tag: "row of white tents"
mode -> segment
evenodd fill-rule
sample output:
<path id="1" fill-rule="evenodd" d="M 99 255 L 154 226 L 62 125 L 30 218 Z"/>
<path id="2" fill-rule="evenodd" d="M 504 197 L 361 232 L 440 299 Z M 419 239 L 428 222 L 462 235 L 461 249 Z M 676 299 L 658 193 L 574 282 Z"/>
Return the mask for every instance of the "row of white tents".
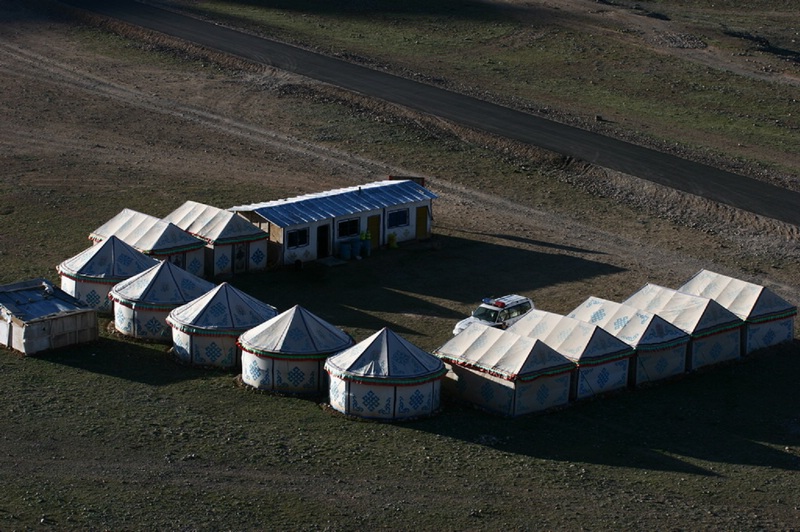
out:
<path id="1" fill-rule="evenodd" d="M 762 286 L 703 270 L 677 290 L 649 284 L 620 304 L 592 296 L 566 316 L 535 309 L 505 331 L 474 324 L 429 354 L 385 328 L 357 345 L 349 335 L 298 306 L 282 313 L 225 282 L 217 285 L 198 275 L 205 268 L 186 268 L 187 253 L 200 249 L 185 243 L 186 231 L 160 231 L 171 224 L 154 218 L 141 225 L 124 210 L 126 223 L 118 219 L 91 234 L 96 244 L 58 265 L 61 290 L 42 280 L 0 287 L 0 341 L 27 354 L 98 338 L 96 311 L 112 313 L 116 331 L 139 339 L 172 343 L 174 356 L 185 364 L 241 369 L 243 383 L 258 389 L 290 393 L 327 393 L 333 408 L 349 414 L 378 419 L 401 419 L 434 413 L 439 407 L 441 387 L 455 397 L 492 412 L 515 417 L 628 387 L 636 387 L 744 356 L 754 351 L 793 339 L 796 308 Z M 188 203 L 174 213 L 175 221 L 206 235 L 214 234 L 231 217 Z M 156 242 L 161 234 L 160 248 L 171 253 L 145 253 Z M 189 224 L 190 213 L 206 212 Z M 33 317 L 41 309 L 48 317 Z"/>
<path id="2" fill-rule="evenodd" d="M 746 356 L 757 350 L 793 340 L 796 308 L 765 287 L 703 269 L 677 290 L 648 284 L 621 303 L 590 297 L 566 316 L 535 309 L 504 331 L 475 323 L 433 352 L 449 366 L 444 391 L 483 409 L 509 417 L 565 405 L 571 402 L 625 388 L 632 388 Z"/>
<path id="3" fill-rule="evenodd" d="M 241 382 L 256 389 L 295 394 L 326 394 L 334 410 L 365 418 L 395 420 L 430 415 L 439 410 L 442 391 L 489 412 L 512 417 L 553 408 L 612 391 L 658 381 L 748 355 L 754 351 L 793 339 L 796 308 L 764 287 L 704 270 L 677 290 L 648 284 L 621 304 L 591 296 L 567 316 L 535 309 L 506 330 L 473 324 L 430 354 L 385 328 L 359 343 L 346 333 L 298 305 L 282 313 L 226 283 L 214 285 L 166 261 L 157 261 L 145 270 L 109 287 L 107 297 L 113 306 L 114 325 L 119 333 L 146 340 L 172 342 L 175 359 L 190 365 L 241 369 Z M 7 318 L 15 308 L 18 315 L 0 322 L 0 337 L 16 338 L 11 327 L 24 313 L 19 302 L 37 291 L 45 295 L 38 304 L 62 314 L 69 295 L 44 281 L 0 287 L 0 304 Z M 87 342 L 97 338 L 96 317 L 89 326 L 90 335 L 73 324 L 86 321 L 87 307 L 79 304 L 69 324 L 47 327 L 60 330 L 61 346 L 64 338 Z M 149 264 L 118 241 L 112 262 Z M 28 336 L 26 346 L 45 345 L 43 338 Z M 35 319 L 28 324 L 31 332 L 42 325 Z"/>

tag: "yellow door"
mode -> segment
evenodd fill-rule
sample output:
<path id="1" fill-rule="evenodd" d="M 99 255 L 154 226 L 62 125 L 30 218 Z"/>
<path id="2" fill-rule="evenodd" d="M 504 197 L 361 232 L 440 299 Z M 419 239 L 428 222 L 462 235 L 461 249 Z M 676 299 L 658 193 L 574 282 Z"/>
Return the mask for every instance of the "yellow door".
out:
<path id="1" fill-rule="evenodd" d="M 371 245 L 373 249 L 377 249 L 380 245 L 381 231 L 381 219 L 380 215 L 376 215 L 368 217 L 367 224 L 367 229 L 370 234 Z"/>

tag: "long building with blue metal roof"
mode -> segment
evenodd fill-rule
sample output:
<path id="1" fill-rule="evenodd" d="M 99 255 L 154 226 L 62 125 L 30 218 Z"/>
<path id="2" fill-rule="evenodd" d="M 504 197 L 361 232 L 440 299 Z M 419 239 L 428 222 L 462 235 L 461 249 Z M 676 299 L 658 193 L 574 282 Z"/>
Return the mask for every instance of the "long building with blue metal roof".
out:
<path id="1" fill-rule="evenodd" d="M 432 213 L 432 200 L 438 196 L 414 180 L 386 180 L 283 199 L 232 207 L 228 210 L 239 213 L 270 234 L 270 256 L 275 258 L 277 264 L 291 264 L 319 259 L 335 254 L 348 258 L 369 252 L 373 248 L 396 242 L 427 238 L 431 235 Z"/>

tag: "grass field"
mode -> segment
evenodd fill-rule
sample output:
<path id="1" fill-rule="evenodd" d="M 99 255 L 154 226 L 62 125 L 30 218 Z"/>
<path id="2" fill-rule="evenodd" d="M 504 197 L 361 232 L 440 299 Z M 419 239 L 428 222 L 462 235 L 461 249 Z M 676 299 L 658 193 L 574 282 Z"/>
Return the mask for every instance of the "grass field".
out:
<path id="1" fill-rule="evenodd" d="M 2 352 L 0 378 L 4 399 L 0 421 L 0 530 L 78 530 L 364 530 L 632 529 L 793 530 L 800 526 L 800 410 L 795 399 L 800 360 L 799 342 L 663 384 L 576 404 L 557 412 L 515 419 L 498 418 L 448 401 L 437 417 L 397 424 L 352 421 L 325 410 L 323 398 L 279 397 L 239 387 L 233 373 L 184 367 L 172 361 L 165 346 L 132 341 L 111 332 L 105 317 L 99 343 L 26 358 Z M 683 223 L 652 216 L 611 194 L 596 195 L 591 185 L 601 174 L 567 164 L 559 157 L 516 148 L 291 79 L 237 70 L 161 45 L 118 36 L 29 8 L 22 0 L 2 6 L 0 105 L 0 279 L 6 283 L 39 276 L 57 280 L 54 265 L 90 245 L 86 236 L 125 206 L 162 216 L 189 199 L 226 206 L 374 179 L 398 168 L 434 177 L 442 191 L 477 190 L 481 195 L 443 194 L 434 206 L 434 239 L 333 268 L 315 266 L 238 278 L 234 285 L 282 310 L 299 303 L 361 340 L 384 325 L 429 351 L 448 339 L 453 325 L 485 290 L 531 294 L 540 308 L 565 313 L 591 294 L 617 300 L 649 281 L 670 285 L 708 263 L 797 292 L 796 238 L 755 227 L 774 248 L 749 247 L 691 223 L 686 205 L 673 205 Z M 597 21 L 535 3 L 520 11 L 479 3 L 402 3 L 406 11 L 388 11 L 384 2 L 170 2 L 271 32 L 289 40 L 427 78 L 577 122 L 600 113 L 617 123 L 587 121 L 651 143 L 682 143 L 693 154 L 752 169 L 781 168 L 767 178 L 797 177 L 795 87 L 720 73 L 705 74 L 673 56 L 659 58 L 660 76 L 703 84 L 659 116 L 658 85 L 638 69 L 653 69 L 651 51 L 622 46 L 630 32 L 611 32 Z M 756 2 L 746 17 L 737 1 L 651 3 L 644 8 L 696 29 L 722 28 L 765 36 L 776 46 L 789 49 L 799 21 L 792 2 Z M 620 83 L 595 89 L 575 76 L 601 76 L 588 65 L 562 65 L 566 55 L 592 45 L 604 49 L 598 60 L 632 66 L 602 81 Z M 455 223 L 464 212 L 512 216 L 515 224 Z M 563 77 L 558 84 L 536 79 L 549 60 Z M 228 119 L 229 130 L 216 129 L 195 110 Z M 736 47 L 745 41 L 714 30 L 721 46 Z M 345 16 L 359 8 L 383 8 L 372 17 Z M 333 163 L 300 150 L 323 146 Z M 359 168 L 344 153 L 381 164 Z M 425 54 L 442 49 L 441 63 L 427 64 Z M 237 122 L 250 125 L 247 136 L 230 133 Z M 543 17 L 540 25 L 519 25 L 533 13 Z M 593 9 L 618 9 L 618 4 L 596 2 Z M 725 123 L 711 136 L 709 125 L 718 119 Z M 657 21 L 623 8 L 622 15 Z M 774 113 L 783 114 L 782 123 L 767 125 Z M 510 63 L 520 75 L 501 76 Z M 514 88 L 523 79 L 537 90 Z M 256 132 L 258 126 L 287 140 Z"/>

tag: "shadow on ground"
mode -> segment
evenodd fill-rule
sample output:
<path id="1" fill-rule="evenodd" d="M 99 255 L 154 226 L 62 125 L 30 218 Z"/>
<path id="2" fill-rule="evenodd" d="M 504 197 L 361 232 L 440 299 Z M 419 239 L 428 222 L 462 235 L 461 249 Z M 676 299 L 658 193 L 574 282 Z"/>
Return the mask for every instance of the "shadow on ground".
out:
<path id="1" fill-rule="evenodd" d="M 477 305 L 483 297 L 500 296 L 513 293 L 528 294 L 550 285 L 574 282 L 621 272 L 620 268 L 606 263 L 563 254 L 533 251 L 517 246 L 439 235 L 428 241 L 406 244 L 397 249 L 378 250 L 362 260 L 351 260 L 340 266 L 327 266 L 309 262 L 299 270 L 289 268 L 261 275 L 246 276 L 232 281 L 237 287 L 283 311 L 298 304 L 339 327 L 357 327 L 377 330 L 390 324 L 378 314 L 403 314 L 456 321 L 464 317 L 463 305 Z M 394 326 L 396 333 L 415 332 Z"/>
<path id="2" fill-rule="evenodd" d="M 714 476 L 713 467 L 697 462 L 752 465 L 794 471 L 800 470 L 800 458 L 787 449 L 800 446 L 800 417 L 794 397 L 796 390 L 796 376 L 800 370 L 800 342 L 754 354 L 747 358 L 721 367 L 714 367 L 645 389 L 632 390 L 571 405 L 562 410 L 508 419 L 477 411 L 469 406 L 449 403 L 445 397 L 442 415 L 410 424 L 409 429 L 430 432 L 459 440 L 493 447 L 501 451 L 550 460 L 680 472 Z"/>

